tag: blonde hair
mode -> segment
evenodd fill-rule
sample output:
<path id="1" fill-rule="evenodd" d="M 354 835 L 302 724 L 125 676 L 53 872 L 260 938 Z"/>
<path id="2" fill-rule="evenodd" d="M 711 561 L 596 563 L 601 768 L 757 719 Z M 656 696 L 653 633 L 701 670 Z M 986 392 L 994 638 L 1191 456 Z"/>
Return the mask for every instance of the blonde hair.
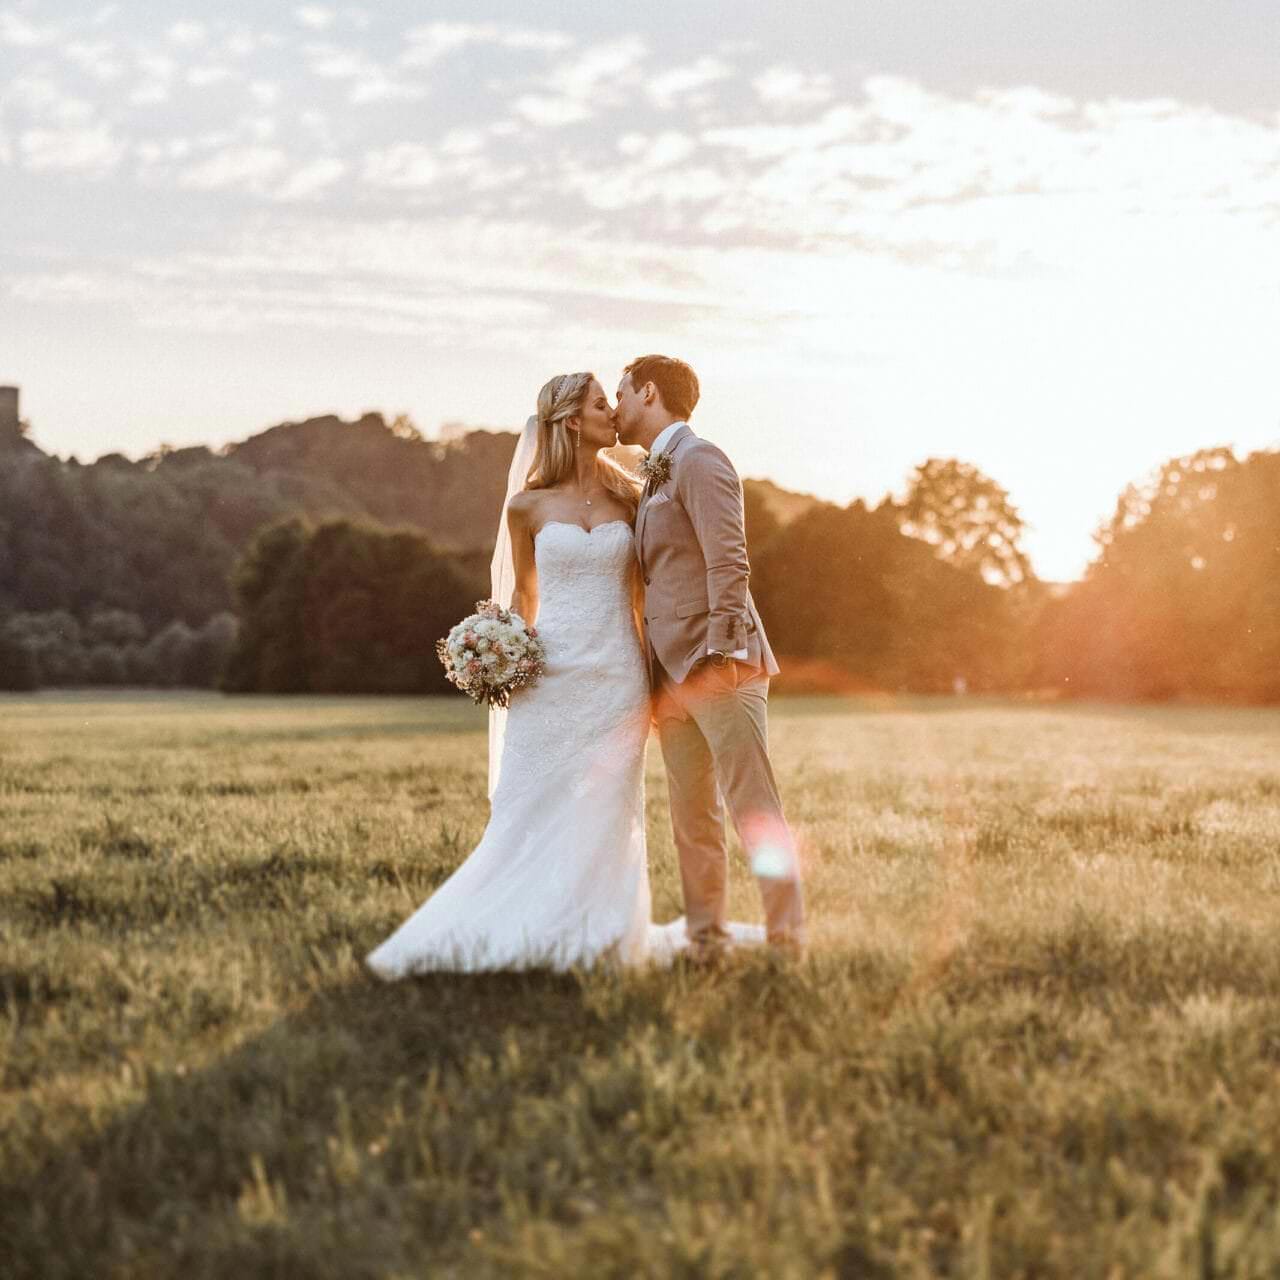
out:
<path id="1" fill-rule="evenodd" d="M 567 421 L 580 414 L 588 390 L 595 377 L 590 371 L 553 376 L 540 390 L 537 400 L 537 433 L 534 457 L 525 481 L 526 490 L 553 488 L 573 472 L 576 450 Z M 623 501 L 634 514 L 638 506 L 642 488 L 639 479 L 601 451 L 596 458 L 597 476 L 606 490 Z"/>

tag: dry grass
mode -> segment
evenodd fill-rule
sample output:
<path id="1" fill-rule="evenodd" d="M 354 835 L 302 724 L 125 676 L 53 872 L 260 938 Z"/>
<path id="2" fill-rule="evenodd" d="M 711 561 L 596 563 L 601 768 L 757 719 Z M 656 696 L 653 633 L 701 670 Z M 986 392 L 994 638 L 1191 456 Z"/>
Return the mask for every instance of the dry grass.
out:
<path id="1" fill-rule="evenodd" d="M 0 1268 L 7 1277 L 400 1276 L 1280 1276 L 1280 712 L 1092 707 L 1037 709 L 983 702 L 778 701 L 773 744 L 791 814 L 805 842 L 814 949 L 796 969 L 750 955 L 716 978 L 677 973 L 432 977 L 384 987 L 358 961 L 465 856 L 485 822 L 483 719 L 461 701 L 44 695 L 0 700 Z M 656 750 L 649 785 L 656 915 L 679 914 L 679 894 Z M 752 886 L 738 869 L 734 915 L 757 918 Z"/>

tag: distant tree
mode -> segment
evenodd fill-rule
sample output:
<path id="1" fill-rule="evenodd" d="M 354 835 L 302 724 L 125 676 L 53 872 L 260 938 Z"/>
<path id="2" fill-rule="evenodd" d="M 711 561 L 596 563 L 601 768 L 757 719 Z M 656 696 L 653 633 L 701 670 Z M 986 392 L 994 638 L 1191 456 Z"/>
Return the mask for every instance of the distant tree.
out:
<path id="1" fill-rule="evenodd" d="M 29 649 L 37 660 L 40 684 L 54 686 L 74 685 L 83 682 L 87 668 L 87 655 L 84 649 L 80 625 L 76 618 L 66 611 L 59 610 L 40 613 L 15 613 L 4 622 L 3 632 L 13 644 Z"/>
<path id="2" fill-rule="evenodd" d="M 88 651 L 85 676 L 87 683 L 97 686 L 112 686 L 125 684 L 127 680 L 127 671 L 122 648 L 106 643 L 100 643 L 95 645 Z"/>
<path id="3" fill-rule="evenodd" d="M 1185 696 L 1280 701 L 1280 452 L 1260 452 L 1240 461 L 1229 448 L 1214 448 L 1171 459 L 1149 477 L 1125 489 L 1110 520 L 1097 532 L 1098 553 L 1082 581 L 1057 600 L 1038 626 L 1038 668 L 1043 682 L 1091 695 L 1151 699 Z"/>
<path id="4" fill-rule="evenodd" d="M 910 481 L 907 496 L 900 510 L 903 532 L 934 545 L 940 558 L 961 569 L 978 572 L 992 585 L 1015 586 L 1030 581 L 1033 575 L 1030 563 L 1021 546 L 1025 526 L 1004 489 L 978 469 L 962 461 L 934 458 L 916 468 Z"/>
<path id="5" fill-rule="evenodd" d="M 184 685 L 188 663 L 195 640 L 194 632 L 187 624 L 179 619 L 172 622 L 149 640 L 143 649 L 144 659 L 151 676 L 150 683 L 165 687 L 178 687 Z"/>
<path id="6" fill-rule="evenodd" d="M 833 662 L 865 683 L 895 689 L 950 692 L 959 678 L 972 690 L 1008 687 L 1018 670 L 1023 618 L 1011 593 L 988 582 L 975 569 L 963 569 L 940 560 L 929 545 L 901 532 L 899 508 L 887 500 L 871 510 L 860 500 L 843 509 L 818 505 L 777 532 L 757 561 L 752 586 L 773 648 L 784 657 L 798 657 Z"/>
<path id="7" fill-rule="evenodd" d="M 442 692 L 448 687 L 434 652 L 435 640 L 470 610 L 475 598 L 468 582 L 418 533 L 338 520 L 312 527 L 293 521 L 266 531 L 252 543 L 235 577 L 241 614 L 238 642 L 229 662 L 226 687 L 234 691 L 397 692 Z"/>
<path id="8" fill-rule="evenodd" d="M 262 530 L 249 545 L 234 572 L 233 583 L 240 626 L 238 642 L 226 669 L 225 687 L 232 691 L 302 692 L 308 688 L 303 603 L 306 586 L 306 555 L 313 529 L 308 521 L 292 518 Z"/>
<path id="9" fill-rule="evenodd" d="M 146 634 L 144 625 L 136 613 L 118 609 L 94 610 L 89 619 L 85 631 L 85 639 L 90 645 L 105 644 L 120 648 L 129 643 L 142 641 Z"/>
<path id="10" fill-rule="evenodd" d="M 19 638 L 0 626 L 0 689 L 8 691 L 31 691 L 37 689 L 41 682 L 40 668 L 36 648 L 30 641 Z"/>
<path id="11" fill-rule="evenodd" d="M 753 562 L 783 526 L 769 503 L 765 490 L 759 485 L 748 482 L 744 486 L 744 515 L 749 557 Z"/>
<path id="12" fill-rule="evenodd" d="M 221 685 L 236 643 L 238 624 L 233 613 L 226 611 L 213 615 L 194 635 L 186 653 L 181 682 L 188 687 L 215 688 Z"/>

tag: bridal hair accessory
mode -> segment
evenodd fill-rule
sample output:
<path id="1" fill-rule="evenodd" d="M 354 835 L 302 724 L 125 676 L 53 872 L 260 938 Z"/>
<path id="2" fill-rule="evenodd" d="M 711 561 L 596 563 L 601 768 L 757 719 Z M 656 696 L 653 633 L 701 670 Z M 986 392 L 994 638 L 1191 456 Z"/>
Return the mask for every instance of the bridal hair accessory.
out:
<path id="1" fill-rule="evenodd" d="M 528 626 L 521 617 L 490 599 L 476 603 L 477 611 L 453 627 L 447 637 L 437 642 L 436 652 L 445 668 L 447 679 L 477 704 L 486 703 L 491 707 L 507 707 L 512 693 L 535 682 L 545 670 L 545 648 L 535 627 Z"/>
<path id="2" fill-rule="evenodd" d="M 641 474 L 645 477 L 647 490 L 651 491 L 665 483 L 670 476 L 671 472 L 672 459 L 669 453 L 664 452 L 654 456 L 646 456 L 641 462 L 639 468 Z"/>

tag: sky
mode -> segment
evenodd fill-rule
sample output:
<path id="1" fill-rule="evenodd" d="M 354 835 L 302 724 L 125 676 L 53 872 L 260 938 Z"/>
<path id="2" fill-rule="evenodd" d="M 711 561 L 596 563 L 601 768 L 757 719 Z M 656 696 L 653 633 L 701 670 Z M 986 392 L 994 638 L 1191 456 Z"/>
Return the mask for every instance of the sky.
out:
<path id="1" fill-rule="evenodd" d="M 532 410 L 539 385 L 556 373 L 591 368 L 611 392 L 626 361 L 653 350 L 688 359 L 703 384 L 693 427 L 728 450 L 741 472 L 840 502 L 901 494 L 913 466 L 938 455 L 971 461 L 1006 488 L 1029 527 L 1025 545 L 1043 578 L 1078 577 L 1121 490 L 1170 457 L 1208 446 L 1280 448 L 1280 56 L 1274 0 L 945 0 L 539 3 L 487 0 L 331 4 L 0 0 L 0 384 L 19 384 L 33 439 L 50 452 L 81 457 L 241 439 L 272 424 L 323 414 L 406 413 L 429 436 L 447 421 L 516 428 Z"/>

